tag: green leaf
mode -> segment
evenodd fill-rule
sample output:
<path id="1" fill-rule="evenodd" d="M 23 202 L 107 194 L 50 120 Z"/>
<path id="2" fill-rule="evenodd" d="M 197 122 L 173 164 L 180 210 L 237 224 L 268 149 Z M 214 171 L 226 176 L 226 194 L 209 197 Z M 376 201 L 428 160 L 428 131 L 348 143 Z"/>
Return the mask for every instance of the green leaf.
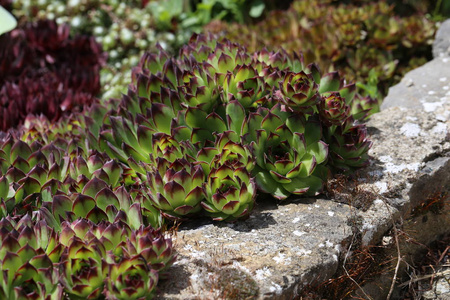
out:
<path id="1" fill-rule="evenodd" d="M 133 203 L 135 204 L 131 205 L 129 210 L 127 211 L 128 223 L 132 229 L 133 229 L 137 230 L 143 223 L 143 219 L 141 211 L 141 207 L 139 203 Z"/>
<path id="2" fill-rule="evenodd" d="M 339 91 L 341 83 L 340 78 L 338 72 L 331 72 L 326 74 L 321 78 L 319 92 L 321 94 L 327 92 L 335 91 Z"/>
<path id="3" fill-rule="evenodd" d="M 116 208 L 120 208 L 120 204 L 118 199 L 114 193 L 108 188 L 104 188 L 99 192 L 98 192 L 95 199 L 98 207 L 104 211 L 106 211 L 106 207 L 109 205 L 112 205 L 116 207 Z"/>
<path id="4" fill-rule="evenodd" d="M 323 181 L 319 178 L 315 176 L 310 176 L 306 178 L 298 178 L 294 179 L 291 183 L 282 185 L 284 188 L 294 194 L 301 195 L 305 194 L 310 196 L 314 196 L 318 194 L 322 189 L 323 185 Z"/>
<path id="5" fill-rule="evenodd" d="M 103 166 L 103 170 L 108 174 L 110 180 L 109 181 L 110 185 L 111 184 L 114 188 L 118 182 L 121 175 L 122 171 L 118 163 L 114 160 L 110 160 Z"/>
<path id="6" fill-rule="evenodd" d="M 163 132 L 170 135 L 171 133 L 171 123 L 175 115 L 172 109 L 166 105 L 165 105 L 161 103 L 152 103 L 151 112 L 152 119 L 155 127 L 159 132 Z"/>
<path id="7" fill-rule="evenodd" d="M 72 206 L 72 202 L 67 196 L 63 195 L 56 195 L 53 197 L 52 206 L 52 212 L 55 217 L 58 221 L 62 218 L 65 219 L 66 217 L 66 213 L 67 211 L 71 211 Z"/>
<path id="8" fill-rule="evenodd" d="M 276 198 L 280 200 L 282 200 L 286 198 L 291 194 L 285 190 L 281 185 L 277 183 L 267 171 L 261 171 L 256 174 L 255 178 L 256 184 L 260 190 L 261 190 L 266 193 L 269 193 Z"/>
<path id="9" fill-rule="evenodd" d="M 209 129 L 212 132 L 217 132 L 219 133 L 224 131 L 227 129 L 224 121 L 219 115 L 214 112 L 210 114 L 206 117 L 206 118 L 203 128 Z"/>
<path id="10" fill-rule="evenodd" d="M 251 8 L 249 12 L 249 15 L 254 18 L 257 18 L 261 16 L 265 8 L 265 3 L 261 0 L 257 0 L 253 2 Z"/>
<path id="11" fill-rule="evenodd" d="M 0 23 L 0 35 L 7 32 L 12 30 L 17 26 L 17 22 L 13 16 L 1 6 L 0 7 L 0 20 L 2 20 Z"/>
<path id="12" fill-rule="evenodd" d="M 90 197 L 85 195 L 79 194 L 77 198 L 75 200 L 73 204 L 72 210 L 78 218 L 82 217 L 86 217 L 91 210 L 96 206 L 95 201 L 94 199 Z"/>
<path id="13" fill-rule="evenodd" d="M 84 194 L 93 198 L 95 198 L 97 193 L 101 191 L 103 189 L 107 187 L 107 186 L 106 182 L 98 178 L 95 177 L 88 182 L 87 182 L 83 189 L 83 194 Z"/>
<path id="14" fill-rule="evenodd" d="M 234 131 L 235 132 L 239 135 L 243 135 L 244 132 L 242 132 L 245 116 L 245 110 L 243 106 L 237 100 L 233 100 L 228 103 L 226 107 L 227 120 L 229 129 Z"/>
<path id="15" fill-rule="evenodd" d="M 101 209 L 97 206 L 93 206 L 95 207 L 86 215 L 86 218 L 90 220 L 95 223 L 98 223 L 102 221 L 107 221 L 108 219 L 108 217 L 106 213 Z"/>
<path id="16" fill-rule="evenodd" d="M 347 105 L 350 105 L 356 93 L 356 85 L 352 83 L 345 86 L 339 91 L 340 95 L 345 99 Z"/>
<path id="17" fill-rule="evenodd" d="M 32 151 L 28 144 L 20 140 L 19 140 L 12 146 L 10 154 L 10 162 L 14 162 L 17 158 L 17 157 L 21 157 L 22 159 L 27 160 L 32 153 Z"/>
<path id="18" fill-rule="evenodd" d="M 185 114 L 185 118 L 186 124 L 192 128 L 204 128 L 207 115 L 208 114 L 204 111 L 198 108 L 192 107 L 188 107 Z"/>
<path id="19" fill-rule="evenodd" d="M 8 196 L 9 188 L 9 184 L 7 178 L 5 176 L 1 176 L 3 177 L 0 177 L 0 200 L 2 199 L 6 200 L 7 196 Z"/>
<path id="20" fill-rule="evenodd" d="M 319 141 L 319 142 L 312 144 L 308 146 L 308 153 L 314 156 L 315 156 L 318 165 L 325 161 L 328 155 L 328 145 L 322 141 Z"/>

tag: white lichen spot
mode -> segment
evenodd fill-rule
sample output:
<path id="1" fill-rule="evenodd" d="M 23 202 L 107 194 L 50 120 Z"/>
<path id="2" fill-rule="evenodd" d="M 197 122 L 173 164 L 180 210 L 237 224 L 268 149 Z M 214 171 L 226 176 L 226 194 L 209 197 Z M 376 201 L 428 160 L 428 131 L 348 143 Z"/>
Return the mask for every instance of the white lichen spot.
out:
<path id="1" fill-rule="evenodd" d="M 320 208 L 320 206 L 316 204 L 313 206 L 316 208 Z"/>
<path id="2" fill-rule="evenodd" d="M 425 88 L 427 87 L 427 84 L 422 84 L 422 87 Z"/>
<path id="3" fill-rule="evenodd" d="M 406 119 L 410 121 L 417 121 L 417 117 L 410 116 L 406 116 L 405 120 Z"/>
<path id="4" fill-rule="evenodd" d="M 294 223 L 294 224 L 299 222 L 301 219 L 298 217 L 297 217 L 293 219 L 292 223 Z"/>
<path id="5" fill-rule="evenodd" d="M 332 211 L 328 211 L 328 213 L 327 211 L 328 215 L 332 217 L 332 215 L 333 217 L 335 213 Z"/>
<path id="6" fill-rule="evenodd" d="M 442 58 L 442 60 L 445 64 L 446 63 L 450 60 L 447 58 Z"/>
<path id="7" fill-rule="evenodd" d="M 286 255 L 281 253 L 280 252 L 277 256 L 273 257 L 273 261 L 274 260 L 279 264 L 280 264 L 285 261 L 285 259 Z"/>
<path id="8" fill-rule="evenodd" d="M 303 225 L 306 227 L 310 227 L 312 225 L 309 223 Z"/>
<path id="9" fill-rule="evenodd" d="M 375 185 L 378 189 L 378 193 L 382 194 L 386 192 L 387 192 L 388 188 L 388 186 L 386 182 L 378 181 L 379 182 L 375 182 Z"/>
<path id="10" fill-rule="evenodd" d="M 301 236 L 305 234 L 306 234 L 306 232 L 300 231 L 295 230 L 294 232 L 293 230 L 293 234 L 297 236 Z"/>
<path id="11" fill-rule="evenodd" d="M 302 256 L 309 256 L 312 252 L 312 250 L 310 250 L 302 249 L 298 251 L 297 254 L 297 255 Z"/>
<path id="12" fill-rule="evenodd" d="M 406 169 L 414 171 L 417 171 L 419 167 L 420 163 L 404 164 L 396 165 L 392 163 L 387 163 L 385 166 L 385 171 L 389 173 L 394 173 L 392 174 L 398 173 Z"/>
<path id="13" fill-rule="evenodd" d="M 197 281 L 199 277 L 199 275 L 194 273 L 195 274 L 193 274 L 190 276 L 191 280 L 195 281 L 193 282 L 197 282 Z"/>
<path id="14" fill-rule="evenodd" d="M 423 106 L 425 111 L 428 112 L 434 112 L 437 108 L 442 106 L 444 104 L 441 102 L 425 102 L 427 103 L 422 103 Z"/>
<path id="15" fill-rule="evenodd" d="M 333 248 L 334 244 L 328 240 L 326 240 L 325 243 L 326 246 L 331 248 L 332 246 Z"/>
<path id="16" fill-rule="evenodd" d="M 445 123 L 439 122 L 438 122 L 436 126 L 433 127 L 431 131 L 434 133 L 439 134 L 446 135 L 447 133 L 447 127 Z"/>
<path id="17" fill-rule="evenodd" d="M 256 273 L 255 278 L 258 280 L 263 280 L 268 277 L 272 275 L 272 274 L 269 268 L 268 267 L 264 267 L 261 269 L 257 269 L 255 273 Z"/>
<path id="18" fill-rule="evenodd" d="M 390 162 L 393 160 L 392 157 L 388 155 L 383 155 L 385 156 L 380 156 L 379 159 L 380 161 L 385 163 Z"/>
<path id="19" fill-rule="evenodd" d="M 383 200 L 377 199 L 373 201 L 373 204 L 376 205 L 384 205 L 384 202 L 382 201 Z"/>
<path id="20" fill-rule="evenodd" d="M 308 207 L 308 210 L 312 210 L 312 207 Z"/>
<path id="21" fill-rule="evenodd" d="M 443 82 L 447 81 L 447 77 L 443 77 L 439 78 L 440 83 L 441 82 Z"/>
<path id="22" fill-rule="evenodd" d="M 443 86 L 443 90 L 449 90 L 449 86 Z"/>
<path id="23" fill-rule="evenodd" d="M 273 286 L 270 287 L 270 291 L 273 292 L 275 292 L 277 294 L 281 294 L 282 290 L 281 286 L 273 282 L 272 281 Z"/>
<path id="24" fill-rule="evenodd" d="M 414 123 L 405 123 L 400 129 L 400 133 L 408 137 L 416 137 L 420 135 L 421 129 L 419 125 Z"/>
<path id="25" fill-rule="evenodd" d="M 321 242 L 318 246 L 319 248 L 323 248 L 325 245 L 322 243 Z"/>
<path id="26" fill-rule="evenodd" d="M 434 91 L 428 91 L 428 95 L 433 95 L 437 93 Z"/>

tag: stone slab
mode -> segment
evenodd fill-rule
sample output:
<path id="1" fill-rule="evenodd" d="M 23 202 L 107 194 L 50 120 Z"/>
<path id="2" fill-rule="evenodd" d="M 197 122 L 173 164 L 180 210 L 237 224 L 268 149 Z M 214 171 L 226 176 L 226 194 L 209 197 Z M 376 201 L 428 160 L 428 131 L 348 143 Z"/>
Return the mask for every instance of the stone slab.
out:
<path id="1" fill-rule="evenodd" d="M 445 20 L 440 26 L 436 34 L 435 39 L 433 43 L 433 57 L 435 58 L 442 57 L 446 57 L 444 56 L 450 57 L 450 20 Z"/>
<path id="2" fill-rule="evenodd" d="M 450 56 L 448 57 L 439 57 L 427 63 L 421 67 L 411 71 L 403 77 L 400 83 L 390 88 L 388 95 L 384 100 L 381 106 L 382 110 L 391 107 L 400 107 L 418 109 L 432 113 L 443 106 L 444 103 L 449 101 L 450 93 Z M 448 119 L 448 112 L 442 116 L 442 119 Z"/>

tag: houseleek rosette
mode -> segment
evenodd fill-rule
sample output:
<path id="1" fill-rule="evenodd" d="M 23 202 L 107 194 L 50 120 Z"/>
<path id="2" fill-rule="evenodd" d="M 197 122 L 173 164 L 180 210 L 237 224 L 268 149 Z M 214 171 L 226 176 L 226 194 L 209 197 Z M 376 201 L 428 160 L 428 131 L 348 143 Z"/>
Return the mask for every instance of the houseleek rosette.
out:
<path id="1" fill-rule="evenodd" d="M 96 299 L 100 297 L 104 287 L 105 273 L 104 269 L 106 266 L 105 262 L 102 258 L 106 256 L 106 252 L 102 243 L 97 239 L 86 242 L 75 236 L 69 242 L 67 249 L 62 258 L 61 271 L 60 279 L 64 285 L 65 291 L 69 294 L 72 299 Z"/>
<path id="2" fill-rule="evenodd" d="M 149 267 L 141 256 L 136 256 L 124 259 L 114 264 L 110 264 L 107 271 L 109 276 L 106 282 L 105 293 L 107 299 L 128 300 L 137 300 L 152 299 L 155 291 L 158 280 L 158 272 L 150 268 Z"/>
<path id="3" fill-rule="evenodd" d="M 332 92 L 330 93 L 325 93 L 322 97 L 319 102 L 319 106 L 320 110 L 319 111 L 322 122 L 330 126 L 333 125 L 341 125 L 350 115 L 350 107 L 346 104 L 346 99 L 342 97 L 338 92 Z"/>
<path id="4" fill-rule="evenodd" d="M 279 82 L 279 89 L 281 96 L 281 101 L 285 104 L 294 110 L 311 111 L 307 109 L 314 105 L 318 102 L 318 84 L 316 83 L 312 74 L 307 74 L 303 71 L 296 73 L 292 72 L 288 72 L 284 77 L 283 81 Z"/>
<path id="5" fill-rule="evenodd" d="M 270 111 L 266 109 L 260 109 L 257 113 L 251 114 L 247 121 L 249 134 L 247 138 L 250 142 L 256 162 L 256 166 L 253 171 L 258 188 L 267 193 L 271 193 L 275 197 L 279 199 L 286 199 L 290 194 L 303 195 L 301 194 L 315 195 L 321 190 L 326 174 L 326 168 L 320 165 L 328 158 L 328 145 L 321 141 L 321 131 L 320 124 L 311 119 L 307 121 L 303 115 L 287 114 L 280 110 L 280 106 L 274 106 Z"/>
<path id="6" fill-rule="evenodd" d="M 30 217 L 26 215 L 16 222 L 11 218 L 7 217 L 0 220 L 0 298 L 5 299 L 58 299 L 62 297 L 62 287 L 58 282 L 58 268 L 53 264 L 59 261 L 63 248 L 58 242 L 56 234 L 44 221 L 37 222 L 33 222 Z"/>
<path id="7" fill-rule="evenodd" d="M 200 203 L 205 196 L 203 185 L 205 178 L 203 171 L 200 165 L 194 165 L 185 159 L 177 159 L 173 163 L 161 157 L 156 158 L 156 166 L 154 171 L 148 173 L 149 196 L 154 206 L 162 211 L 166 215 L 173 218 L 177 218 L 198 212 L 201 208 Z"/>
<path id="8" fill-rule="evenodd" d="M 127 251 L 129 256 L 140 255 L 147 263 L 151 268 L 158 271 L 160 275 L 164 276 L 167 270 L 176 260 L 176 254 L 172 244 L 171 238 L 164 236 L 163 232 L 159 229 L 155 229 L 150 226 L 142 226 L 137 230 L 133 230 L 127 242 Z"/>
<path id="9" fill-rule="evenodd" d="M 256 187 L 253 179 L 245 168 L 246 167 L 234 168 L 226 163 L 217 168 L 211 169 L 206 185 L 206 199 L 201 204 L 208 214 L 215 220 L 226 220 L 230 221 L 248 216 L 254 205 L 254 200 L 256 193 Z"/>
<path id="10" fill-rule="evenodd" d="M 256 102 L 268 94 L 271 89 L 266 83 L 264 77 L 258 75 L 258 71 L 251 65 L 237 65 L 235 68 L 226 74 L 225 81 L 223 86 L 225 98 L 229 101 L 236 100 L 240 102 L 243 107 L 247 109 L 252 107 L 256 107 Z"/>
<path id="11" fill-rule="evenodd" d="M 253 157 L 248 145 L 243 144 L 236 132 L 229 130 L 215 135 L 216 140 L 215 140 L 214 147 L 205 147 L 198 151 L 196 164 L 200 164 L 204 170 L 205 174 L 209 174 L 212 168 L 217 168 L 222 165 L 226 164 L 236 169 L 237 168 L 244 167 L 247 171 L 251 171 L 255 164 Z"/>
<path id="12" fill-rule="evenodd" d="M 338 127 L 334 126 L 327 128 L 324 134 L 326 140 L 329 144 L 330 150 L 330 165 L 338 171 L 347 172 L 366 166 L 369 162 L 369 157 L 368 152 L 372 144 L 372 142 L 367 139 L 367 128 L 363 125 L 353 125 L 353 119 L 351 118 L 344 124 Z"/>

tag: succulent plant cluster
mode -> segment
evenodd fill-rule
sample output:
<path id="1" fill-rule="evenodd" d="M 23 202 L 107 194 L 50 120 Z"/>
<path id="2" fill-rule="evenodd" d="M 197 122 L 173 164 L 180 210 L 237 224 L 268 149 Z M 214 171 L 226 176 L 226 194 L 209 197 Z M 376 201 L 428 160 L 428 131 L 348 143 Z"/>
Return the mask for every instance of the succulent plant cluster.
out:
<path id="1" fill-rule="evenodd" d="M 95 223 L 85 219 L 79 219 L 73 222 L 64 221 L 61 225 L 61 230 L 57 231 L 47 223 L 40 213 L 34 219 L 27 214 L 21 217 L 8 217 L 0 219 L 0 270 L 0 296 L 4 299 L 62 299 L 63 293 L 70 299 L 151 299 L 155 291 L 159 273 L 163 274 L 173 262 L 174 258 L 171 241 L 163 237 L 161 232 L 150 227 L 141 226 L 137 229 L 132 229 L 124 222 L 111 223 L 106 221 Z"/>
<path id="2" fill-rule="evenodd" d="M 19 17 L 23 17 L 20 28 L 0 38 L 0 299 L 151 299 L 155 294 L 158 281 L 167 276 L 176 257 L 171 240 L 162 231 L 170 222 L 203 214 L 217 221 L 233 221 L 248 217 L 255 205 L 257 193 L 266 193 L 281 201 L 293 195 L 313 196 L 319 194 L 331 173 L 349 173 L 368 164 L 369 142 L 363 120 L 376 110 L 378 103 L 371 91 L 374 85 L 383 88 L 407 67 L 402 55 L 424 50 L 434 32 L 434 24 L 421 16 L 399 18 L 385 2 L 365 4 L 361 7 L 333 3 L 329 0 L 295 1 L 288 12 L 273 12 L 265 22 L 252 26 L 227 24 L 227 35 L 251 48 L 211 35 L 194 35 L 175 57 L 169 53 L 186 40 L 192 28 L 181 7 L 171 10 L 166 8 L 182 1 L 130 1 L 125 4 L 118 1 L 64 1 L 0 0 Z M 78 36 L 79 32 L 93 34 L 109 53 L 109 64 L 99 81 L 99 70 L 105 63 L 105 56 L 93 37 Z M 277 45 L 304 53 L 258 49 L 260 44 Z M 24 25 L 24 20 L 37 20 L 44 17 L 56 20 Z M 208 29 L 223 31 L 223 24 L 213 23 Z M 101 86 L 104 90 L 103 101 L 94 98 Z M 120 99 L 107 99 L 120 91 L 124 92 Z M 347 79 L 360 81 L 357 85 L 342 80 L 343 73 Z M 123 88 L 129 77 L 132 81 L 126 92 Z M 154 53 L 147 52 L 138 60 L 144 49 L 152 49 Z M 258 7 L 260 1 L 252 1 L 252 6 Z"/>
<path id="3" fill-rule="evenodd" d="M 182 217 L 203 210 L 217 220 L 232 220 L 247 216 L 253 206 L 257 189 L 271 194 L 278 199 L 284 199 L 291 195 L 314 195 L 321 191 L 323 183 L 330 170 L 348 171 L 366 165 L 369 145 L 363 125 L 357 125 L 351 110 L 356 88 L 354 84 L 346 84 L 335 71 L 322 76 L 314 64 L 306 66 L 297 54 L 293 60 L 284 52 L 270 52 L 266 50 L 250 53 L 243 47 L 226 40 L 216 43 L 215 36 L 193 36 L 189 44 L 181 48 L 179 57 L 174 58 L 161 49 L 158 54 L 146 53 L 132 75 L 133 82 L 116 110 L 104 118 L 105 123 L 100 130 L 100 150 L 126 164 L 149 189 L 148 193 L 151 204 L 170 217 Z M 368 111 L 359 111 L 359 118 Z"/>
<path id="4" fill-rule="evenodd" d="M 375 92 L 368 93 L 367 89 L 362 88 L 357 90 L 365 96 L 384 96 L 388 88 L 401 78 L 404 73 L 427 61 L 431 54 L 431 45 L 436 28 L 435 24 L 420 13 L 414 13 L 408 16 L 401 16 L 395 13 L 396 6 L 390 5 L 385 1 L 365 1 L 356 5 L 343 4 L 349 1 L 312 0 L 314 1 L 293 1 L 291 8 L 286 11 L 275 11 L 259 24 L 253 25 L 229 24 L 218 21 L 213 22 L 205 28 L 205 32 L 220 33 L 231 40 L 238 42 L 246 46 L 249 50 L 253 51 L 265 45 L 274 51 L 281 47 L 288 51 L 303 51 L 305 63 L 316 62 L 320 68 L 326 72 L 337 71 L 348 80 L 358 82 L 364 85 L 374 85 Z"/>
<path id="5" fill-rule="evenodd" d="M 41 21 L 35 24 L 27 23 L 23 27 L 0 36 L 0 131 L 5 131 L 9 128 L 21 125 L 29 114 L 37 115 L 42 114 L 54 121 L 58 120 L 63 114 L 67 114 L 73 111 L 81 111 L 83 106 L 91 104 L 100 90 L 99 72 L 105 60 L 101 47 L 91 38 L 84 36 L 69 37 L 69 26 L 65 25 L 58 26 L 54 21 Z"/>
<path id="6" fill-rule="evenodd" d="M 15 138 L 10 132 L 0 143 L 0 270 L 0 299 L 61 299 L 63 292 L 70 299 L 152 299 L 159 278 L 165 275 L 167 269 L 176 258 L 170 239 L 165 237 L 161 230 L 162 220 L 156 208 L 145 209 L 143 205 L 149 201 L 145 192 L 133 187 L 126 167 L 104 154 L 86 148 L 88 144 L 81 140 L 81 127 L 63 135 L 56 131 L 53 136 L 44 135 L 37 125 L 45 125 L 49 120 L 38 118 L 30 120 L 34 125 L 22 136 L 28 142 Z M 69 121 L 70 125 L 93 123 L 91 118 L 86 117 L 77 122 L 74 118 Z M 39 142 L 49 138 L 53 140 L 44 145 Z"/>
<path id="7" fill-rule="evenodd" d="M 281 200 L 293 195 L 314 195 L 319 194 L 330 172 L 349 172 L 367 164 L 370 143 L 367 139 L 364 125 L 358 123 L 369 111 L 363 107 L 356 113 L 352 110 L 356 87 L 343 81 L 336 72 L 321 74 L 315 64 L 305 65 L 301 56 L 296 53 L 292 59 L 284 51 L 272 52 L 265 50 L 249 53 L 244 47 L 224 39 L 218 43 L 215 36 L 194 35 L 177 57 L 173 57 L 161 48 L 158 53 L 146 53 L 132 73 L 132 82 L 120 101 L 97 102 L 56 122 L 44 116 L 28 117 L 23 126 L 0 136 L 0 209 L 2 240 L 0 254 L 2 273 L 0 294 L 13 299 L 37 298 L 52 299 L 64 293 L 71 299 L 147 299 L 153 297 L 158 280 L 176 258 L 171 241 L 161 233 L 165 219 L 183 219 L 202 213 L 214 219 L 231 221 L 248 217 L 255 204 L 257 191 L 268 193 Z M 38 239 L 37 229 L 49 232 L 48 245 Z M 30 290 L 21 288 L 26 280 Z"/>

